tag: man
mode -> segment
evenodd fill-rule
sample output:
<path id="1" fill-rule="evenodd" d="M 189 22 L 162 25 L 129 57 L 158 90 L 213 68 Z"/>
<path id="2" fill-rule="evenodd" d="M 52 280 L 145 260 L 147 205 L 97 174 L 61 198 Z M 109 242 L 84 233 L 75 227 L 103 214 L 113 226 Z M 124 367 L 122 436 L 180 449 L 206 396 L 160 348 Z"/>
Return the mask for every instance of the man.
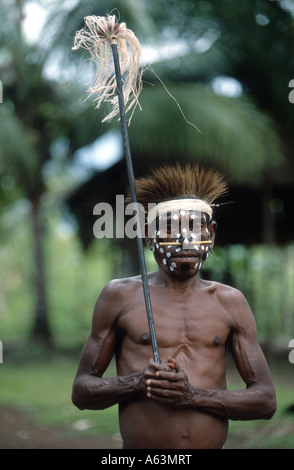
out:
<path id="1" fill-rule="evenodd" d="M 150 177 L 138 179 L 136 185 L 138 202 L 144 205 L 147 215 L 147 244 L 154 254 L 158 267 L 157 271 L 148 274 L 149 286 L 161 364 L 153 362 L 141 280 L 140 276 L 110 281 L 100 294 L 94 309 L 92 330 L 83 350 L 73 389 L 73 403 L 81 409 L 103 409 L 118 403 L 121 434 L 126 449 L 221 449 L 226 440 L 229 420 L 245 420 L 271 417 L 276 409 L 275 393 L 266 361 L 257 341 L 255 323 L 249 307 L 243 295 L 235 289 L 219 283 L 201 280 L 199 271 L 214 243 L 216 224 L 212 218 L 212 202 L 226 192 L 226 182 L 217 172 L 189 165 L 183 168 L 176 166 L 164 166 L 154 172 Z M 244 390 L 230 391 L 226 390 L 226 351 L 229 346 L 240 374 L 246 385 Z M 102 378 L 113 356 L 116 360 L 117 376 L 112 378 Z M 156 204 L 148 213 L 149 203 Z M 166 233 L 160 229 L 166 225 Z"/>

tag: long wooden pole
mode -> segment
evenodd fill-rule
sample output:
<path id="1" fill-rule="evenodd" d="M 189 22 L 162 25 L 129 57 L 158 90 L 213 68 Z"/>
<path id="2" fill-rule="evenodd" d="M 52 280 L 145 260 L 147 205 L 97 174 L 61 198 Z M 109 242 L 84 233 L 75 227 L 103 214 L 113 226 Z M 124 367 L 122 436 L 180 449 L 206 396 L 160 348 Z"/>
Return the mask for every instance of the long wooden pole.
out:
<path id="1" fill-rule="evenodd" d="M 132 202 L 137 205 L 137 200 L 134 179 L 134 174 L 131 153 L 126 120 L 122 85 L 122 81 L 118 50 L 116 44 L 111 44 L 114 62 L 118 95 L 122 132 L 125 155 L 127 170 Z M 142 237 L 136 236 L 142 280 L 142 282 L 145 302 L 148 322 L 154 360 L 158 363 L 160 363 L 160 359 L 156 335 L 153 315 L 146 267 Z M 138 226 L 139 227 L 139 221 L 138 212 L 137 210 Z"/>

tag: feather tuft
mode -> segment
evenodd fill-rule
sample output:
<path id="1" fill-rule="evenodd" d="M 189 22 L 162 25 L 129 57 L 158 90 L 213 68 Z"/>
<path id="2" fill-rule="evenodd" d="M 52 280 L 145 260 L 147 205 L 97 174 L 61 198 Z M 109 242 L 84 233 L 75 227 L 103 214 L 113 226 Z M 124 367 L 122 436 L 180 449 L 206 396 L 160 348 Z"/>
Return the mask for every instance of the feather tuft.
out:
<path id="1" fill-rule="evenodd" d="M 160 202 L 173 199 L 188 197 L 200 199 L 211 205 L 213 201 L 227 193 L 227 182 L 224 176 L 214 169 L 205 169 L 196 164 L 187 164 L 183 167 L 178 163 L 172 166 L 165 164 L 153 170 L 150 176 L 135 179 L 135 183 L 137 198 L 137 202 L 143 205 L 146 212 L 148 211 L 148 204 L 157 204 Z"/>

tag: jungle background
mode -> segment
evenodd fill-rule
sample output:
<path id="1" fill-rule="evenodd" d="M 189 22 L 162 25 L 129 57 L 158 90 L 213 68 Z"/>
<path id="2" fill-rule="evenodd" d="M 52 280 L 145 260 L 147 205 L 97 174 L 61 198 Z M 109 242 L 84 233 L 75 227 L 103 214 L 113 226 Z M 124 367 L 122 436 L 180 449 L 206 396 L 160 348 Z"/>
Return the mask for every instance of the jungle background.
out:
<path id="1" fill-rule="evenodd" d="M 89 63 L 85 54 L 72 50 L 74 33 L 83 27 L 83 16 L 115 14 L 133 30 L 143 46 L 144 87 L 129 129 L 135 176 L 141 176 L 160 162 L 200 162 L 203 166 L 214 166 L 229 177 L 230 191 L 222 205 L 215 209 L 218 231 L 214 253 L 205 264 L 201 276 L 238 287 L 248 299 L 256 320 L 260 342 L 270 365 L 278 400 L 278 409 L 271 421 L 231 422 L 227 448 L 294 448 L 294 365 L 290 360 L 290 342 L 294 337 L 294 218 L 293 191 L 294 103 L 291 97 L 294 75 L 294 2 L 290 0 L 151 0 L 49 1 L 2 0 L 0 4 L 0 79 L 2 84 L 0 110 L 0 333 L 1 347 L 0 380 L 0 448 L 121 448 L 116 407 L 97 412 L 76 410 L 71 402 L 71 388 L 82 347 L 89 333 L 93 306 L 102 288 L 110 279 L 137 274 L 139 270 L 134 240 L 95 238 L 93 234 L 93 207 L 99 202 L 108 202 L 115 208 L 115 195 L 124 194 L 127 183 L 119 123 L 101 124 L 107 109 L 94 110 L 92 98 L 87 99 Z M 245 386 L 228 357 L 228 386 L 233 389 Z M 148 270 L 156 269 L 151 255 L 146 252 Z M 116 373 L 113 365 L 107 373 L 111 376 Z M 186 118 L 182 114 L 171 95 L 176 99 Z M 188 124 L 187 120 L 195 124 L 201 131 Z"/>

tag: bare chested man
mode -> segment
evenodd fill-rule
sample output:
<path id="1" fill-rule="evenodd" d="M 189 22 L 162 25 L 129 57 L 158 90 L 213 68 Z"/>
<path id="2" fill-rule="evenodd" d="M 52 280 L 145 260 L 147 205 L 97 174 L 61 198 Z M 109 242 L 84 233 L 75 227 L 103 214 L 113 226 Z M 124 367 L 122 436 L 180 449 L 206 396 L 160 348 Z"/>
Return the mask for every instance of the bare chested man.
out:
<path id="1" fill-rule="evenodd" d="M 93 314 L 92 330 L 83 350 L 73 389 L 73 403 L 81 409 L 103 409 L 118 403 L 120 428 L 124 446 L 129 449 L 219 449 L 225 444 L 228 430 L 228 420 L 270 419 L 276 408 L 275 394 L 267 364 L 257 340 L 254 318 L 244 297 L 238 290 L 216 282 L 201 280 L 199 271 L 214 243 L 216 224 L 212 218 L 211 202 L 224 193 L 226 186 L 222 177 L 215 172 L 188 166 L 183 169 L 176 166 L 157 169 L 151 177 L 136 181 L 138 201 L 147 208 L 147 203 L 156 202 L 156 209 L 148 213 L 149 228 L 154 221 L 166 222 L 167 231 L 164 235 L 158 229 L 146 238 L 148 246 L 153 251 L 159 270 L 148 274 L 150 292 L 161 364 L 153 361 L 141 280 L 140 276 L 110 281 L 99 295 Z M 226 387 L 226 350 L 229 345 L 239 372 L 246 385 L 245 390 L 229 391 Z M 114 355 L 116 360 L 117 376 L 104 379 L 103 375 Z"/>

